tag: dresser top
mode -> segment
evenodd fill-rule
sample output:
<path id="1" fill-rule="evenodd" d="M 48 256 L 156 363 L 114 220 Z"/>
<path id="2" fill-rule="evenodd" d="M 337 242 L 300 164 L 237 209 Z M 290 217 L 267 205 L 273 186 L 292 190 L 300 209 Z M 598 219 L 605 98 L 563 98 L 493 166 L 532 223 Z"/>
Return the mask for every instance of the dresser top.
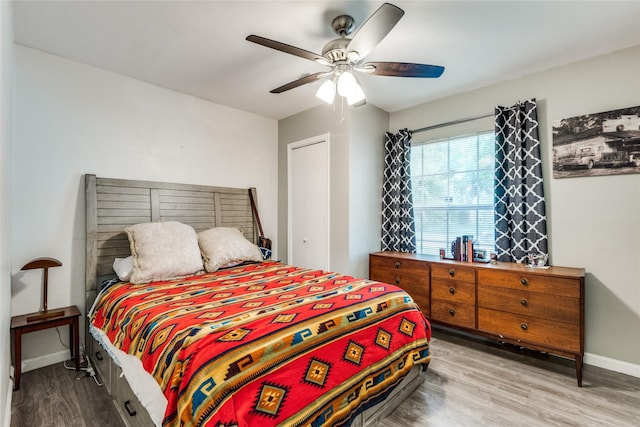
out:
<path id="1" fill-rule="evenodd" d="M 437 256 L 389 251 L 382 251 L 380 252 L 372 253 L 372 255 L 396 258 L 400 258 L 423 261 L 433 263 L 472 267 L 482 269 L 491 269 L 505 271 L 519 272 L 523 274 L 531 274 L 548 275 L 575 278 L 584 278 L 585 274 L 585 269 L 581 268 L 554 266 L 543 268 L 533 268 L 521 263 L 503 262 L 499 262 L 495 264 L 479 262 L 465 262 L 445 259 L 441 259 Z"/>

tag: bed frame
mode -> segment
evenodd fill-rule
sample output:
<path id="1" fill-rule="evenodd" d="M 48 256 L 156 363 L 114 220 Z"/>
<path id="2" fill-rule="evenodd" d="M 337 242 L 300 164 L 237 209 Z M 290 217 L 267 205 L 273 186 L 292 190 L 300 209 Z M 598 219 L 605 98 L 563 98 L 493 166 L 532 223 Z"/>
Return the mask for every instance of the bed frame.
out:
<path id="1" fill-rule="evenodd" d="M 93 304 L 100 284 L 103 280 L 116 277 L 112 267 L 115 257 L 122 258 L 130 256 L 130 247 L 124 228 L 139 223 L 155 221 L 178 221 L 192 226 L 197 232 L 218 226 L 241 228 L 246 238 L 255 243 L 259 237 L 249 198 L 249 189 L 118 179 L 101 178 L 87 173 L 85 177 L 86 205 L 86 271 L 85 292 L 87 312 Z M 121 374 L 118 367 L 88 332 L 88 326 L 86 332 L 87 353 L 98 374 L 113 398 L 114 403 L 125 424 L 137 427 L 152 426 L 153 422 L 144 408 L 137 400 L 125 378 Z M 385 401 L 363 412 L 352 425 L 358 427 L 372 425 L 387 415 L 421 384 L 424 378 L 422 370 L 416 367 L 402 382 Z M 255 201 L 257 200 L 255 187 L 251 189 Z"/>

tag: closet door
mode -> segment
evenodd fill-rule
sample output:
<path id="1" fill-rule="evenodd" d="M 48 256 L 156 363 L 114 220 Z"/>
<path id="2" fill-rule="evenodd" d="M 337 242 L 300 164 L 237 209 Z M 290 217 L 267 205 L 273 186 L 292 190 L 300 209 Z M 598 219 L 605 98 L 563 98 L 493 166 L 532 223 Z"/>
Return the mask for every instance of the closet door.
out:
<path id="1" fill-rule="evenodd" d="M 288 151 L 288 264 L 303 267 L 328 270 L 329 266 L 329 134 L 319 136 L 289 144 Z"/>

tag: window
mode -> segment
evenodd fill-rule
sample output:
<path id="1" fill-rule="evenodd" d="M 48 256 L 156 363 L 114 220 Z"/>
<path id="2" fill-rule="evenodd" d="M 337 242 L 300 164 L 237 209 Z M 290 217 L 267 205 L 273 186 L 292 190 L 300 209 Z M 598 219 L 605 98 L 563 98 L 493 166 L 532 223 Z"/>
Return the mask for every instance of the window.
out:
<path id="1" fill-rule="evenodd" d="M 494 212 L 494 180 L 495 138 L 493 132 L 484 132 L 470 135 L 412 144 L 411 152 L 411 168 L 412 188 L 416 229 L 416 248 L 418 253 L 434 255 L 438 255 L 440 248 L 445 248 L 447 256 L 451 256 L 451 243 L 457 236 L 474 235 L 474 248 L 486 250 L 488 254 L 495 251 Z"/>

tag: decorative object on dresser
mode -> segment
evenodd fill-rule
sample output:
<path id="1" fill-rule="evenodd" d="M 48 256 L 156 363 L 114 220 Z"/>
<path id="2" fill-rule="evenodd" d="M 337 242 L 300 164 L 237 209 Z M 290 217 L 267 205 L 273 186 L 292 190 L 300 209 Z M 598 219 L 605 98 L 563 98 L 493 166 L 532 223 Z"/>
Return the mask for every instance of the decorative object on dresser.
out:
<path id="1" fill-rule="evenodd" d="M 431 322 L 488 338 L 534 350 L 553 354 L 574 360 L 578 386 L 582 387 L 582 365 L 584 353 L 584 268 L 563 267 L 531 268 L 519 263 L 475 264 L 445 260 L 432 256 L 385 251 L 370 254 L 370 279 L 396 284 L 411 295 Z"/>

